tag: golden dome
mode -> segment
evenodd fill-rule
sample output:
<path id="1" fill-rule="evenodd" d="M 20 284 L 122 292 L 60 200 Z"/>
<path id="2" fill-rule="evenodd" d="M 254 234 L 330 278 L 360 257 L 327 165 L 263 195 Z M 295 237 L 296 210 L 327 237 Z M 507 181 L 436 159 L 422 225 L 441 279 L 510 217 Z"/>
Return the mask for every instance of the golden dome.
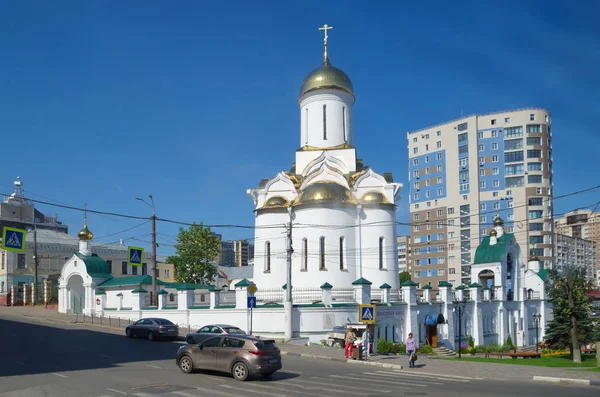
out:
<path id="1" fill-rule="evenodd" d="M 339 89 L 348 93 L 354 96 L 353 85 L 350 79 L 341 69 L 331 66 L 327 60 L 323 65 L 312 71 L 303 81 L 300 90 L 300 97 L 311 91 L 319 89 L 329 89 L 327 88 Z"/>
<path id="2" fill-rule="evenodd" d="M 308 186 L 303 190 L 294 203 L 296 205 L 315 203 L 343 203 L 358 204 L 352 192 L 344 186 L 334 182 L 326 181 L 328 182 L 318 182 Z"/>
<path id="3" fill-rule="evenodd" d="M 283 208 L 288 207 L 292 204 L 291 203 L 287 198 L 280 196 L 274 196 L 270 198 L 269 198 L 261 208 L 265 209 L 270 208 Z"/>
<path id="4" fill-rule="evenodd" d="M 497 235 L 497 231 L 493 229 L 492 229 L 489 234 L 491 236 L 496 237 Z"/>
<path id="5" fill-rule="evenodd" d="M 387 199 L 383 193 L 375 191 L 370 191 L 363 195 L 360 201 L 364 204 L 391 204 Z"/>
<path id="6" fill-rule="evenodd" d="M 89 229 L 86 223 L 84 226 L 78 234 L 78 238 L 83 241 L 88 241 L 92 240 L 93 236 L 93 234 Z"/>
<path id="7" fill-rule="evenodd" d="M 493 222 L 493 225 L 496 226 L 503 226 L 504 224 L 504 222 L 500 216 L 497 216 Z"/>

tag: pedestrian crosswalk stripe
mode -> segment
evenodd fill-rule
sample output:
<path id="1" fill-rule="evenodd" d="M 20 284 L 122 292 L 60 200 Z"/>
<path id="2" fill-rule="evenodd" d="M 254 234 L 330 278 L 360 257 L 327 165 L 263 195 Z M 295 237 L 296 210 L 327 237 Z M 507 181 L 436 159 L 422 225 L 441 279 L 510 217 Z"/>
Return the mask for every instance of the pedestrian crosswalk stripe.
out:
<path id="1" fill-rule="evenodd" d="M 242 388 L 233 386 L 226 384 L 222 384 L 218 386 L 220 387 L 238 391 L 244 393 L 242 394 L 251 393 L 275 397 L 281 397 L 281 393 L 272 393 L 260 390 L 251 390 L 247 387 Z"/>
<path id="2" fill-rule="evenodd" d="M 338 388 L 349 388 L 354 390 L 358 390 L 371 391 L 374 389 L 371 387 L 363 387 L 352 385 L 331 383 L 331 381 L 325 378 L 315 377 L 311 377 L 311 379 L 320 380 L 325 381 L 328 386 L 332 386 Z M 324 383 L 320 382 L 303 380 L 296 380 L 299 382 L 311 383 L 314 384 L 321 385 Z M 383 393 L 389 393 L 392 391 L 390 390 L 383 390 L 379 389 L 378 392 Z"/>
<path id="3" fill-rule="evenodd" d="M 289 383 L 273 382 L 253 382 L 251 387 L 255 387 L 270 390 L 274 390 L 283 392 L 288 393 L 294 393 L 302 395 L 306 395 L 306 391 L 304 389 L 298 390 L 293 390 L 289 388 Z M 320 393 L 320 397 L 331 397 L 333 396 L 328 396 Z M 275 386 L 272 384 L 279 384 L 282 386 Z"/>
<path id="4" fill-rule="evenodd" d="M 396 374 L 389 374 L 373 372 L 365 372 L 362 374 L 369 376 L 377 376 L 381 377 L 385 379 L 392 379 L 401 380 L 405 384 L 412 384 L 407 382 L 407 380 L 411 382 L 413 381 L 421 383 L 411 383 L 414 385 L 442 385 L 445 383 L 421 378 L 417 378 L 409 379 L 410 377 L 403 378 Z"/>
<path id="5" fill-rule="evenodd" d="M 430 377 L 439 380 L 446 380 L 463 381 L 480 380 L 484 378 L 478 378 L 462 376 L 431 373 L 422 372 L 417 370 L 416 372 L 410 372 L 407 370 L 388 370 L 386 371 L 375 371 L 377 372 L 398 374 L 402 375 L 420 377 Z M 445 379 L 439 379 L 443 377 Z"/>
<path id="6" fill-rule="evenodd" d="M 327 391 L 331 392 L 338 393 L 342 392 L 347 395 L 351 395 L 364 396 L 365 392 L 359 392 L 349 391 L 345 390 L 343 391 L 336 389 L 332 389 L 324 386 L 331 386 L 333 385 L 325 384 L 326 385 L 320 384 L 320 386 L 316 386 L 310 385 L 312 386 L 298 384 L 297 382 L 305 382 L 301 380 L 293 380 L 288 383 L 289 384 L 294 384 L 299 387 L 309 390 L 318 390 L 319 392 L 323 391 Z M 312 383 L 314 382 L 310 382 L 308 383 Z"/>
<path id="7" fill-rule="evenodd" d="M 174 391 L 170 393 L 186 397 L 193 397 L 210 396 L 219 395 L 229 397 L 239 397 L 239 394 L 233 394 L 213 389 L 197 388 L 194 393 L 182 391 Z M 206 394 L 198 394 L 198 391 L 206 392 Z M 154 394 L 152 397 L 156 397 Z"/>
<path id="8" fill-rule="evenodd" d="M 403 386 L 396 386 L 400 383 L 397 381 L 375 379 L 372 377 L 361 377 L 354 374 L 350 374 L 345 376 L 337 375 L 328 375 L 328 377 L 335 378 L 343 379 L 347 381 L 349 379 L 360 381 L 365 384 L 369 384 L 373 385 L 377 384 L 392 385 L 396 388 L 410 389 L 409 387 Z M 429 385 L 411 385 L 418 387 L 426 387 Z M 403 385 L 407 385 L 404 382 Z"/>

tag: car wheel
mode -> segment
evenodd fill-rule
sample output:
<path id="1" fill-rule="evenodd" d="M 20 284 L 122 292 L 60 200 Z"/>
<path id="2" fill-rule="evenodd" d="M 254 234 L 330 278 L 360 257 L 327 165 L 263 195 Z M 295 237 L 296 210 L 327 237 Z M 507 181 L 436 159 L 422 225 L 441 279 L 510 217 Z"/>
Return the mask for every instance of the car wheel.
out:
<path id="1" fill-rule="evenodd" d="M 273 376 L 274 374 L 274 372 L 270 372 L 266 373 L 263 373 L 262 376 L 264 378 L 268 378 Z"/>
<path id="2" fill-rule="evenodd" d="M 249 375 L 249 371 L 247 365 L 242 362 L 238 362 L 233 365 L 232 372 L 232 376 L 233 376 L 235 380 L 241 381 L 245 381 L 248 377 Z"/>
<path id="3" fill-rule="evenodd" d="M 181 371 L 187 374 L 191 373 L 193 370 L 193 362 L 190 356 L 184 355 L 179 361 L 179 367 Z"/>
<path id="4" fill-rule="evenodd" d="M 334 341 L 332 345 L 334 347 L 339 348 L 343 347 L 341 342 L 339 341 Z"/>
<path id="5" fill-rule="evenodd" d="M 132 332 L 128 327 L 125 332 L 127 337 L 133 338 L 131 337 L 133 337 L 133 333 Z"/>
<path id="6" fill-rule="evenodd" d="M 153 332 L 149 332 L 148 336 L 148 340 L 150 341 L 154 341 L 155 339 L 154 334 Z"/>
<path id="7" fill-rule="evenodd" d="M 193 344 L 195 343 L 195 339 L 194 341 L 193 337 L 189 336 L 188 338 L 187 336 L 186 342 L 189 344 Z"/>

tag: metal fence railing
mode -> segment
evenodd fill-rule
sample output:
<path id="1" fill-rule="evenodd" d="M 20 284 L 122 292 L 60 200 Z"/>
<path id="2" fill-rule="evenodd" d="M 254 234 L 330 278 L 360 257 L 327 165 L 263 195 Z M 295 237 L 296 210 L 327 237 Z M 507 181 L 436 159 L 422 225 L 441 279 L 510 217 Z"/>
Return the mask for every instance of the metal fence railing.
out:
<path id="1" fill-rule="evenodd" d="M 332 299 L 334 303 L 344 303 L 353 302 L 355 301 L 354 294 L 354 289 L 352 288 L 341 288 L 335 289 L 336 288 L 332 289 Z"/>
<path id="2" fill-rule="evenodd" d="M 323 291 L 319 288 L 293 288 L 292 291 L 293 299 L 295 303 L 306 304 L 316 303 L 322 301 Z"/>
<path id="3" fill-rule="evenodd" d="M 284 299 L 285 290 L 281 289 L 258 289 L 255 294 L 257 302 L 262 304 L 275 303 L 282 303 Z"/>

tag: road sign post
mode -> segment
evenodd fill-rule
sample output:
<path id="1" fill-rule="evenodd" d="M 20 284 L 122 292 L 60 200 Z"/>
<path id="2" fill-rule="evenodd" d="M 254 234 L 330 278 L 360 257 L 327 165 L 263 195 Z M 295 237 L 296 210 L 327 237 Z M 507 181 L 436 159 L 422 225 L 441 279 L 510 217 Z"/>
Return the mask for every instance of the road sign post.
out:
<path id="1" fill-rule="evenodd" d="M 142 266 L 144 257 L 144 249 L 139 247 L 128 246 L 128 264 L 132 266 Z"/>
<path id="2" fill-rule="evenodd" d="M 359 305 L 359 322 L 370 324 L 372 324 L 376 323 L 376 306 L 371 304 L 362 304 L 364 305 Z"/>
<path id="3" fill-rule="evenodd" d="M 26 241 L 26 230 L 22 229 L 15 228 L 9 227 L 4 227 L 2 234 L 2 249 L 15 252 L 21 253 L 25 251 Z"/>
<path id="4" fill-rule="evenodd" d="M 251 282 L 249 286 L 247 288 L 248 297 L 247 298 L 247 306 L 250 310 L 249 331 L 249 335 L 252 335 L 253 312 L 253 308 L 256 307 L 256 297 L 253 295 L 257 292 L 257 287 L 255 283 Z"/>

